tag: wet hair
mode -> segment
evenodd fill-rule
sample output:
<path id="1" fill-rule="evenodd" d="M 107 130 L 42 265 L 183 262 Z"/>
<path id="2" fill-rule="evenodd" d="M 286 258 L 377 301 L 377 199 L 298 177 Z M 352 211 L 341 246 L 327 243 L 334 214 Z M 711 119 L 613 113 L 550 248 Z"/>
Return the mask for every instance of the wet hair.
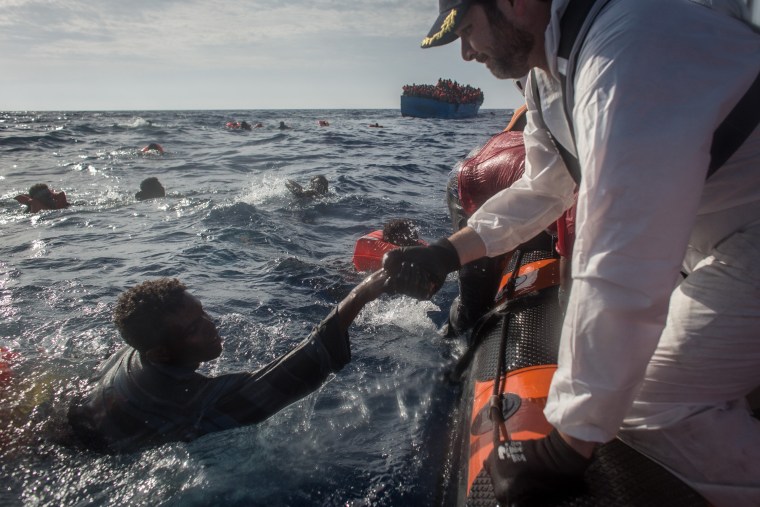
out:
<path id="1" fill-rule="evenodd" d="M 42 183 L 38 183 L 31 186 L 28 194 L 31 198 L 43 203 L 47 206 L 53 209 L 57 208 L 55 200 L 53 196 L 52 191 L 47 184 Z"/>
<path id="2" fill-rule="evenodd" d="M 38 183 L 31 186 L 28 193 L 31 197 L 34 197 L 34 194 L 44 190 L 50 191 L 50 190 L 47 184 L 43 183 Z"/>
<path id="3" fill-rule="evenodd" d="M 165 324 L 166 315 L 178 311 L 183 305 L 186 286 L 175 278 L 163 278 L 156 280 L 146 281 L 123 292 L 119 297 L 113 316 L 114 322 L 122 337 L 126 343 L 142 353 L 164 343 L 167 330 Z"/>
<path id="4" fill-rule="evenodd" d="M 140 191 L 135 194 L 136 199 L 142 200 L 160 197 L 165 197 L 165 189 L 156 177 L 150 177 L 143 180 L 140 184 Z"/>
<path id="5" fill-rule="evenodd" d="M 418 244 L 418 229 L 414 222 L 408 219 L 393 219 L 384 224 L 382 237 L 384 241 L 400 246 L 414 246 Z"/>
<path id="6" fill-rule="evenodd" d="M 327 194 L 328 190 L 328 181 L 326 177 L 322 175 L 318 175 L 313 177 L 310 181 L 310 188 L 318 195 L 323 195 Z"/>

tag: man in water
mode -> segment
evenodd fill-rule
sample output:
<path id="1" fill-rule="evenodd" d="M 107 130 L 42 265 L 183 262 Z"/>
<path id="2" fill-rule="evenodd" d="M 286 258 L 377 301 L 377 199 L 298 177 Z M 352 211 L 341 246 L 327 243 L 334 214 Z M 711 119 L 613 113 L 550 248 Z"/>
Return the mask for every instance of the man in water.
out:
<path id="1" fill-rule="evenodd" d="M 26 213 L 36 213 L 43 210 L 67 209 L 70 205 L 67 200 L 65 193 L 62 191 L 57 192 L 49 188 L 47 184 L 42 183 L 38 183 L 29 188 L 29 194 L 21 194 L 15 197 L 18 202 L 26 206 Z"/>
<path id="2" fill-rule="evenodd" d="M 411 246 L 421 244 L 419 236 L 419 228 L 411 219 L 391 219 L 384 224 L 382 234 L 382 240 L 389 243 L 399 246 Z"/>
<path id="3" fill-rule="evenodd" d="M 164 151 L 163 147 L 157 143 L 150 143 L 141 149 L 141 152 L 147 155 L 163 155 Z"/>
<path id="4" fill-rule="evenodd" d="M 195 372 L 200 363 L 218 358 L 222 351 L 222 341 L 212 320 L 201 304 L 179 280 L 166 278 L 144 282 L 121 294 L 114 313 L 115 323 L 127 345 L 117 352 L 102 365 L 89 393 L 69 409 L 69 420 L 75 432 L 87 446 L 112 451 L 132 450 L 141 446 L 173 441 L 189 441 L 208 433 L 260 422 L 290 404 L 318 389 L 330 374 L 338 371 L 351 360 L 348 328 L 365 304 L 383 293 L 386 276 L 379 270 L 354 288 L 302 343 L 294 349 L 256 372 L 244 372 L 208 377 Z"/>
<path id="5" fill-rule="evenodd" d="M 136 200 L 145 200 L 162 197 L 165 197 L 165 190 L 163 186 L 156 177 L 150 177 L 143 180 L 140 184 L 140 190 L 135 195 Z"/>
<path id="6" fill-rule="evenodd" d="M 427 247 L 407 247 L 387 253 L 384 267 L 407 293 L 426 298 L 439 289 L 448 273 L 473 260 L 506 252 L 546 227 L 571 205 L 577 187 L 576 237 L 572 257 L 572 286 L 562 332 L 558 364 L 544 413 L 555 429 L 548 438 L 500 444 L 486 461 L 499 501 L 510 502 L 510 485 L 534 481 L 549 489 L 558 478 L 580 479 L 596 446 L 618 437 L 668 467 L 716 506 L 760 505 L 760 422 L 748 412 L 745 396 L 760 383 L 760 269 L 757 260 L 760 255 L 760 131 L 757 127 L 757 106 L 736 107 L 757 88 L 760 69 L 760 36 L 748 25 L 746 4 L 733 0 L 711 1 L 617 0 L 594 6 L 589 30 L 560 59 L 560 22 L 576 0 L 440 0 L 440 15 L 422 47 L 446 44 L 460 37 L 462 58 L 485 64 L 497 78 L 516 79 L 530 73 L 527 88 L 526 164 L 524 177 L 480 206 L 462 230 Z M 753 113 L 735 151 L 714 140 L 730 112 Z M 688 276 L 678 284 L 682 269 Z M 572 107 L 565 104 L 572 93 Z"/>
<path id="7" fill-rule="evenodd" d="M 285 184 L 288 189 L 299 199 L 312 199 L 326 196 L 329 190 L 328 179 L 323 175 L 318 175 L 311 178 L 308 188 L 304 189 L 300 184 L 293 180 L 287 180 Z"/>

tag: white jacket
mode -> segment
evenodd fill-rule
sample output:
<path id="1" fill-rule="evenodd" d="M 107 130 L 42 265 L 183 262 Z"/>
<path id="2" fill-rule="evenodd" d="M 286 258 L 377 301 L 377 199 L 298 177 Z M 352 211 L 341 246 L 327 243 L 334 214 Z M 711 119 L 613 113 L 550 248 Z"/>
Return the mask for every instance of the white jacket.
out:
<path id="1" fill-rule="evenodd" d="M 574 280 L 562 333 L 559 360 L 545 412 L 550 422 L 566 433 L 582 439 L 601 442 L 613 439 L 634 397 L 665 323 L 668 301 L 683 265 L 686 271 L 729 234 L 760 219 L 760 128 L 714 176 L 705 181 L 713 132 L 760 72 L 760 37 L 730 14 L 731 0 L 715 0 L 713 9 L 682 0 L 612 0 L 597 17 L 579 54 L 574 86 L 573 122 L 582 174 L 578 195 L 572 274 Z M 540 232 L 573 203 L 574 183 L 537 119 L 536 104 L 527 85 L 526 169 L 523 178 L 485 203 L 468 221 L 485 243 L 489 257 L 506 252 Z M 560 18 L 569 0 L 555 0 L 545 39 L 550 72 L 536 72 L 544 120 L 560 143 L 576 152 L 563 118 L 556 57 Z"/>

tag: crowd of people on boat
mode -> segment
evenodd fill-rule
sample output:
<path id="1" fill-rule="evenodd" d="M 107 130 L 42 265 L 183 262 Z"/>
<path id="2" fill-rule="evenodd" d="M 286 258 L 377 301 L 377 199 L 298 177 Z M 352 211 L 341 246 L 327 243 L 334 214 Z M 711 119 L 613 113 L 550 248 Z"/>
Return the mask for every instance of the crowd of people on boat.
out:
<path id="1" fill-rule="evenodd" d="M 475 88 L 469 85 L 463 85 L 454 80 L 440 78 L 436 85 L 422 84 L 403 85 L 403 95 L 412 97 L 429 98 L 445 102 L 460 104 L 477 103 L 482 103 L 484 99 L 484 94 L 479 88 Z"/>
<path id="2" fill-rule="evenodd" d="M 232 120 L 225 123 L 225 128 L 232 130 L 244 130 L 248 131 L 259 128 L 263 128 L 264 124 L 260 122 L 252 123 L 245 121 Z M 280 130 L 287 130 L 293 128 L 283 121 L 280 120 L 276 128 Z M 325 119 L 318 119 L 316 122 L 319 127 L 330 127 L 330 122 Z M 162 154 L 162 150 L 159 145 L 154 143 L 143 149 L 143 152 L 154 149 L 159 150 Z M 368 127 L 378 128 L 382 128 L 384 127 L 377 122 L 373 124 L 369 124 Z M 482 103 L 482 96 L 480 100 Z"/>

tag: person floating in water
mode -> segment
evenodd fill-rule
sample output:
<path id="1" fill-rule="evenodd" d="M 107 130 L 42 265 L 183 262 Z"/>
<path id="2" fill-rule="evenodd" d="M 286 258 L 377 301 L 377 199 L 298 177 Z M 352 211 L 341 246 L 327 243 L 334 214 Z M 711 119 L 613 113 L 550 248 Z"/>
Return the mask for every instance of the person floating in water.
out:
<path id="1" fill-rule="evenodd" d="M 164 149 L 160 144 L 156 143 L 151 143 L 141 149 L 141 152 L 145 154 L 160 155 L 164 153 Z"/>
<path id="2" fill-rule="evenodd" d="M 418 228 L 412 220 L 408 219 L 392 219 L 384 224 L 382 234 L 382 240 L 389 243 L 399 246 L 415 246 L 420 244 L 420 239 L 418 233 Z"/>
<path id="3" fill-rule="evenodd" d="M 162 197 L 165 197 L 166 193 L 164 188 L 160 182 L 156 177 L 150 177 L 143 180 L 140 184 L 140 190 L 135 195 L 136 200 L 144 200 Z"/>
<path id="4" fill-rule="evenodd" d="M 88 394 L 71 405 L 68 416 L 74 432 L 87 447 L 109 451 L 122 451 L 173 441 L 189 441 L 209 433 L 260 422 L 319 388 L 328 376 L 342 369 L 351 359 L 348 328 L 365 304 L 377 298 L 385 289 L 386 276 L 379 270 L 356 286 L 297 347 L 255 372 L 241 372 L 209 377 L 196 372 L 200 363 L 218 358 L 222 351 L 222 340 L 214 323 L 201 304 L 179 280 L 166 278 L 144 282 L 126 291 L 120 296 L 114 312 L 114 321 L 126 344 L 102 365 Z"/>
<path id="5" fill-rule="evenodd" d="M 324 175 L 316 175 L 310 181 L 309 188 L 305 189 L 298 183 L 293 180 L 287 180 L 285 184 L 288 189 L 297 197 L 301 199 L 311 199 L 326 196 L 328 192 L 328 181 Z"/>
<path id="6" fill-rule="evenodd" d="M 44 210 L 52 210 L 68 208 L 70 206 L 63 191 L 57 192 L 49 188 L 47 184 L 41 183 L 31 186 L 28 194 L 21 194 L 15 197 L 18 202 L 26 206 L 25 212 L 30 213 L 35 213 Z"/>
<path id="7" fill-rule="evenodd" d="M 230 129 L 250 130 L 252 129 L 252 125 L 246 121 L 239 122 L 237 121 L 231 121 L 226 123 L 226 127 Z"/>
<path id="8" fill-rule="evenodd" d="M 381 230 L 376 230 L 364 235 L 357 240 L 354 248 L 353 265 L 358 272 L 371 272 L 381 268 L 384 255 L 388 252 L 398 247 L 421 246 L 428 245 L 425 241 L 419 238 L 418 227 L 411 219 L 401 218 L 403 219 L 392 219 L 386 222 Z"/>
<path id="9" fill-rule="evenodd" d="M 280 121 L 279 124 L 278 128 L 282 130 L 286 129 L 290 129 L 292 127 L 287 126 L 284 121 Z"/>
<path id="10" fill-rule="evenodd" d="M 326 120 L 318 120 L 318 125 L 322 127 L 328 126 L 330 125 L 328 121 Z"/>

